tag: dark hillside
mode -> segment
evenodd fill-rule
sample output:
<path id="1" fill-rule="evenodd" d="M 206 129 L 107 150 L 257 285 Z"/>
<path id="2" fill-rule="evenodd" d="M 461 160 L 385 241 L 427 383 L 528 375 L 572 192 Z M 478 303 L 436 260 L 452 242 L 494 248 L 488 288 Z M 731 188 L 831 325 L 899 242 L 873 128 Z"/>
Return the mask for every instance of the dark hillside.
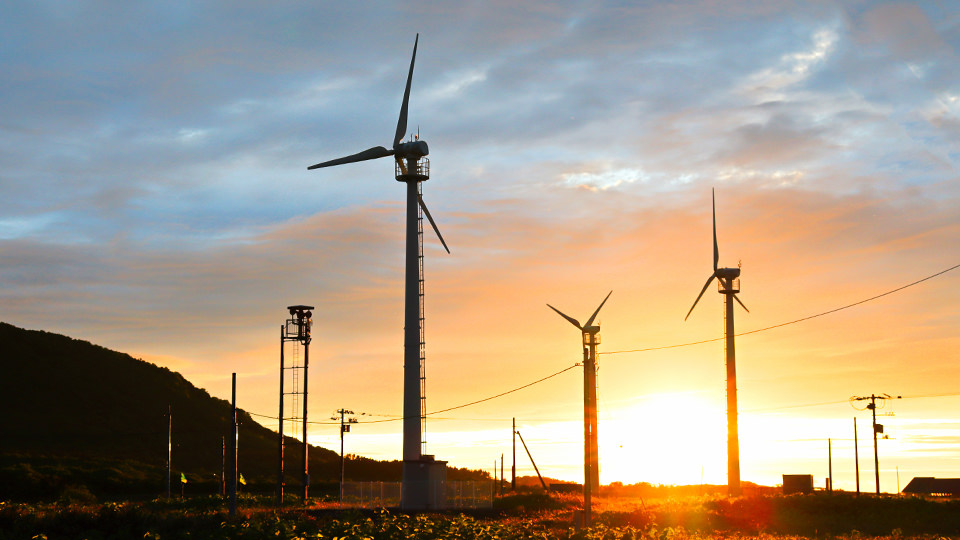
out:
<path id="1" fill-rule="evenodd" d="M 188 480 L 215 482 L 221 470 L 223 436 L 229 438 L 231 426 L 231 407 L 227 401 L 211 397 L 207 392 L 192 385 L 178 373 L 84 341 L 42 331 L 28 331 L 0 322 L 0 405 L 7 413 L 0 417 L 0 451 L 6 464 L 18 461 L 10 456 L 30 456 L 29 460 L 19 459 L 36 467 L 38 458 L 52 459 L 60 463 L 95 462 L 138 462 L 145 468 L 165 471 L 167 452 L 167 407 L 173 411 L 173 470 L 188 474 Z M 274 482 L 276 463 L 276 433 L 258 424 L 248 414 L 240 413 L 240 469 L 250 481 Z M 330 450 L 314 447 L 311 457 L 312 476 L 319 481 L 334 479 L 338 456 Z M 299 453 L 290 451 L 290 460 Z"/>
<path id="2" fill-rule="evenodd" d="M 135 485 L 150 486 L 154 494 L 164 489 L 167 452 L 167 411 L 170 406 L 173 414 L 173 468 L 177 482 L 181 471 L 187 475 L 190 490 L 215 491 L 221 469 L 222 437 L 230 438 L 231 408 L 227 401 L 212 397 L 177 373 L 87 342 L 48 332 L 25 330 L 0 322 L 0 405 L 5 414 L 0 415 L 0 486 L 0 497 L 7 497 L 17 484 L 27 491 L 51 493 L 72 484 L 112 486 L 125 492 Z M 239 466 L 247 481 L 264 489 L 271 489 L 276 479 L 277 433 L 258 424 L 247 413 L 241 413 Z M 378 462 L 354 456 L 348 468 L 360 479 L 400 480 L 400 462 Z M 310 469 L 313 485 L 339 478 L 339 464 L 336 452 L 312 446 Z M 299 484 L 292 473 L 300 455 L 298 442 L 289 440 L 286 455 L 289 487 Z"/>

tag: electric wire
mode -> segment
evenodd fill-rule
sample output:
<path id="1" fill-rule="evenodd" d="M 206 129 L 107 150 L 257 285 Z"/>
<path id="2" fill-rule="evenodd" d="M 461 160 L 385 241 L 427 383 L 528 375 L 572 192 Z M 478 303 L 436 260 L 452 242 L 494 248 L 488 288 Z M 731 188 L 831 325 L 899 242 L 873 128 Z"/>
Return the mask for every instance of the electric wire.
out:
<path id="1" fill-rule="evenodd" d="M 905 285 L 859 301 L 826 311 L 798 319 L 762 328 L 734 334 L 737 337 L 758 333 L 794 324 L 834 313 L 872 301 L 900 291 L 960 268 L 960 264 L 958 264 Z M 720 337 L 700 341 L 671 345 L 627 350 L 599 352 L 596 354 L 604 354 L 608 355 L 644 352 L 691 346 L 723 340 L 726 337 Z"/>
<path id="2" fill-rule="evenodd" d="M 530 387 L 560 375 L 570 370 L 581 366 L 583 364 L 577 363 L 552 374 L 537 380 L 492 396 L 455 406 L 426 413 L 426 416 L 429 416 L 463 408 L 492 400 Z M 391 422 L 403 420 L 403 416 L 398 416 L 380 420 L 370 420 L 356 422 L 359 424 L 369 424 Z M 278 417 L 253 413 L 245 411 L 248 415 L 274 420 L 279 420 Z M 339 425 L 339 422 L 308 421 L 307 424 L 324 425 Z M 446 418 L 452 420 L 454 418 Z"/>
<path id="3" fill-rule="evenodd" d="M 950 267 L 907 284 L 856 302 L 798 319 L 762 328 L 735 334 L 735 337 L 758 333 L 802 322 L 844 310 L 890 295 L 960 268 L 960 264 Z M 460 409 L 495 399 L 518 391 L 543 382 L 582 365 L 577 363 L 562 370 L 532 382 L 498 394 L 460 405 L 426 413 L 425 417 Z M 686 343 L 637 349 L 614 351 L 597 351 L 598 355 L 603 354 L 610 355 L 653 351 L 697 345 L 723 340 L 725 337 L 715 338 Z M 742 412 L 762 412 L 785 409 L 829 405 L 843 403 L 847 401 L 823 402 L 750 410 Z M 359 422 L 365 424 L 392 422 L 401 420 L 405 417 L 399 416 L 367 414 L 367 416 L 391 416 L 382 420 L 370 420 Z M 243 411 L 253 416 L 279 421 L 278 417 Z M 960 395 L 960 394 L 936 394 L 904 397 L 938 397 Z M 308 424 L 323 425 L 336 425 L 340 422 L 325 422 L 309 421 Z M 441 418 L 445 420 L 458 420 L 455 418 Z"/>

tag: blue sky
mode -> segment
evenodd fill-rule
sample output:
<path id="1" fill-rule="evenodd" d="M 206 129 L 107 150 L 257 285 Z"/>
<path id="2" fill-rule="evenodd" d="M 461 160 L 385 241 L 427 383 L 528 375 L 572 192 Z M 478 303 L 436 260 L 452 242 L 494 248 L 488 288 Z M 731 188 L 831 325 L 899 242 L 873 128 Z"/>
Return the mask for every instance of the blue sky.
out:
<path id="1" fill-rule="evenodd" d="M 766 327 L 872 296 L 959 263 L 960 10 L 948 2 L 639 2 L 460 3 L 202 2 L 192 4 L 40 1 L 6 3 L 0 11 L 0 319 L 15 325 L 65 333 L 168 366 L 217 395 L 227 396 L 230 372 L 238 371 L 251 411 L 275 410 L 276 330 L 289 304 L 315 304 L 319 417 L 339 407 L 394 413 L 400 408 L 403 194 L 388 159 L 308 172 L 307 165 L 392 141 L 414 35 L 421 34 L 408 125 L 430 144 L 432 174 L 423 195 L 453 252 L 449 256 L 427 235 L 428 402 L 441 408 L 524 384 L 578 361 L 577 336 L 544 303 L 585 315 L 611 288 L 602 348 L 615 351 L 709 339 L 722 332 L 720 301 L 707 295 L 687 324 L 682 318 L 710 270 L 710 188 L 716 188 L 721 265 L 743 264 L 743 300 L 752 313 L 737 313 L 738 330 Z M 957 376 L 958 287 L 955 271 L 875 304 L 739 341 L 742 409 L 824 402 L 880 391 L 916 395 L 950 391 Z M 653 395 L 703 393 L 722 419 L 722 345 L 643 355 L 608 355 L 600 374 L 601 394 L 612 412 Z M 470 412 L 472 417 L 577 420 L 577 385 L 572 375 Z M 391 459 L 400 454 L 394 427 L 370 425 L 354 434 L 357 452 Z M 903 400 L 901 418 L 960 422 L 944 401 Z M 440 445 L 434 451 L 456 465 L 486 466 L 501 450 L 478 443 L 469 451 Z M 793 409 L 783 422 L 824 418 L 847 423 L 852 409 Z M 449 433 L 482 433 L 486 424 L 449 421 L 429 428 L 439 441 Z M 744 461 L 744 479 L 771 482 L 779 463 L 753 467 Z M 553 458 L 554 471 L 576 460 L 576 443 Z M 956 476 L 960 468 L 952 449 L 936 470 Z M 606 418 L 642 432 L 627 413 Z M 333 437 L 318 425 L 318 440 Z"/>

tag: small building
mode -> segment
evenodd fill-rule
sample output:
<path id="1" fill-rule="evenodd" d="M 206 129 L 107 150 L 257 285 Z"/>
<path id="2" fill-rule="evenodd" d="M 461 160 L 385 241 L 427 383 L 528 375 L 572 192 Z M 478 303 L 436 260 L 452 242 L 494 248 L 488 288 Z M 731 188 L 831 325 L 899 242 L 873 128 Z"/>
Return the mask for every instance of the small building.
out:
<path id="1" fill-rule="evenodd" d="M 902 493 L 935 497 L 960 497 L 960 478 L 915 477 L 903 488 Z"/>
<path id="2" fill-rule="evenodd" d="M 804 493 L 806 494 L 813 493 L 814 489 L 813 482 L 813 474 L 783 474 L 782 491 L 784 495 L 788 495 L 798 493 Z"/>

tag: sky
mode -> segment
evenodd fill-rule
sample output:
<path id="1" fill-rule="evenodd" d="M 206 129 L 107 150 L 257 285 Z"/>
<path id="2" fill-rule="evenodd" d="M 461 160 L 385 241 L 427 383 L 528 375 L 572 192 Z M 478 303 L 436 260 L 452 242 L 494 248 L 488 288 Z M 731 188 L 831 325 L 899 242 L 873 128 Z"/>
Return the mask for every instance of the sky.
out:
<path id="1" fill-rule="evenodd" d="M 960 264 L 960 7 L 950 2 L 539 2 L 114 2 L 35 0 L 3 3 L 0 16 L 0 321 L 70 335 L 176 370 L 217 397 L 229 398 L 231 372 L 238 374 L 238 405 L 276 429 L 280 327 L 291 304 L 315 305 L 310 360 L 310 417 L 324 423 L 339 407 L 354 410 L 360 422 L 346 437 L 346 452 L 399 460 L 402 393 L 404 191 L 388 158 L 308 172 L 312 164 L 392 142 L 415 35 L 420 34 L 407 129 L 430 144 L 430 176 L 422 193 L 452 253 L 447 254 L 429 230 L 425 233 L 427 410 L 438 411 L 507 392 L 574 366 L 581 358 L 579 332 L 545 305 L 584 321 L 611 289 L 600 316 L 599 430 L 601 482 L 726 483 L 723 300 L 709 289 L 686 322 L 684 317 L 712 270 L 711 190 L 715 190 L 720 266 L 742 268 L 736 330 L 747 333 L 860 302 Z M 861 489 L 874 489 L 870 415 L 853 396 L 890 393 L 879 420 L 889 438 L 878 441 L 881 489 L 892 492 L 915 476 L 960 477 L 960 269 L 836 313 L 736 338 L 742 478 L 766 485 L 780 484 L 782 474 L 812 474 L 823 487 L 831 441 L 835 487 L 854 490 L 853 418 L 858 424 Z M 582 368 L 574 368 L 500 398 L 434 415 L 427 423 L 427 451 L 454 466 L 491 469 L 503 453 L 510 469 L 513 417 L 543 475 L 582 481 Z M 336 425 L 311 424 L 309 441 L 334 449 L 339 443 Z M 534 474 L 520 447 L 517 474 Z"/>

